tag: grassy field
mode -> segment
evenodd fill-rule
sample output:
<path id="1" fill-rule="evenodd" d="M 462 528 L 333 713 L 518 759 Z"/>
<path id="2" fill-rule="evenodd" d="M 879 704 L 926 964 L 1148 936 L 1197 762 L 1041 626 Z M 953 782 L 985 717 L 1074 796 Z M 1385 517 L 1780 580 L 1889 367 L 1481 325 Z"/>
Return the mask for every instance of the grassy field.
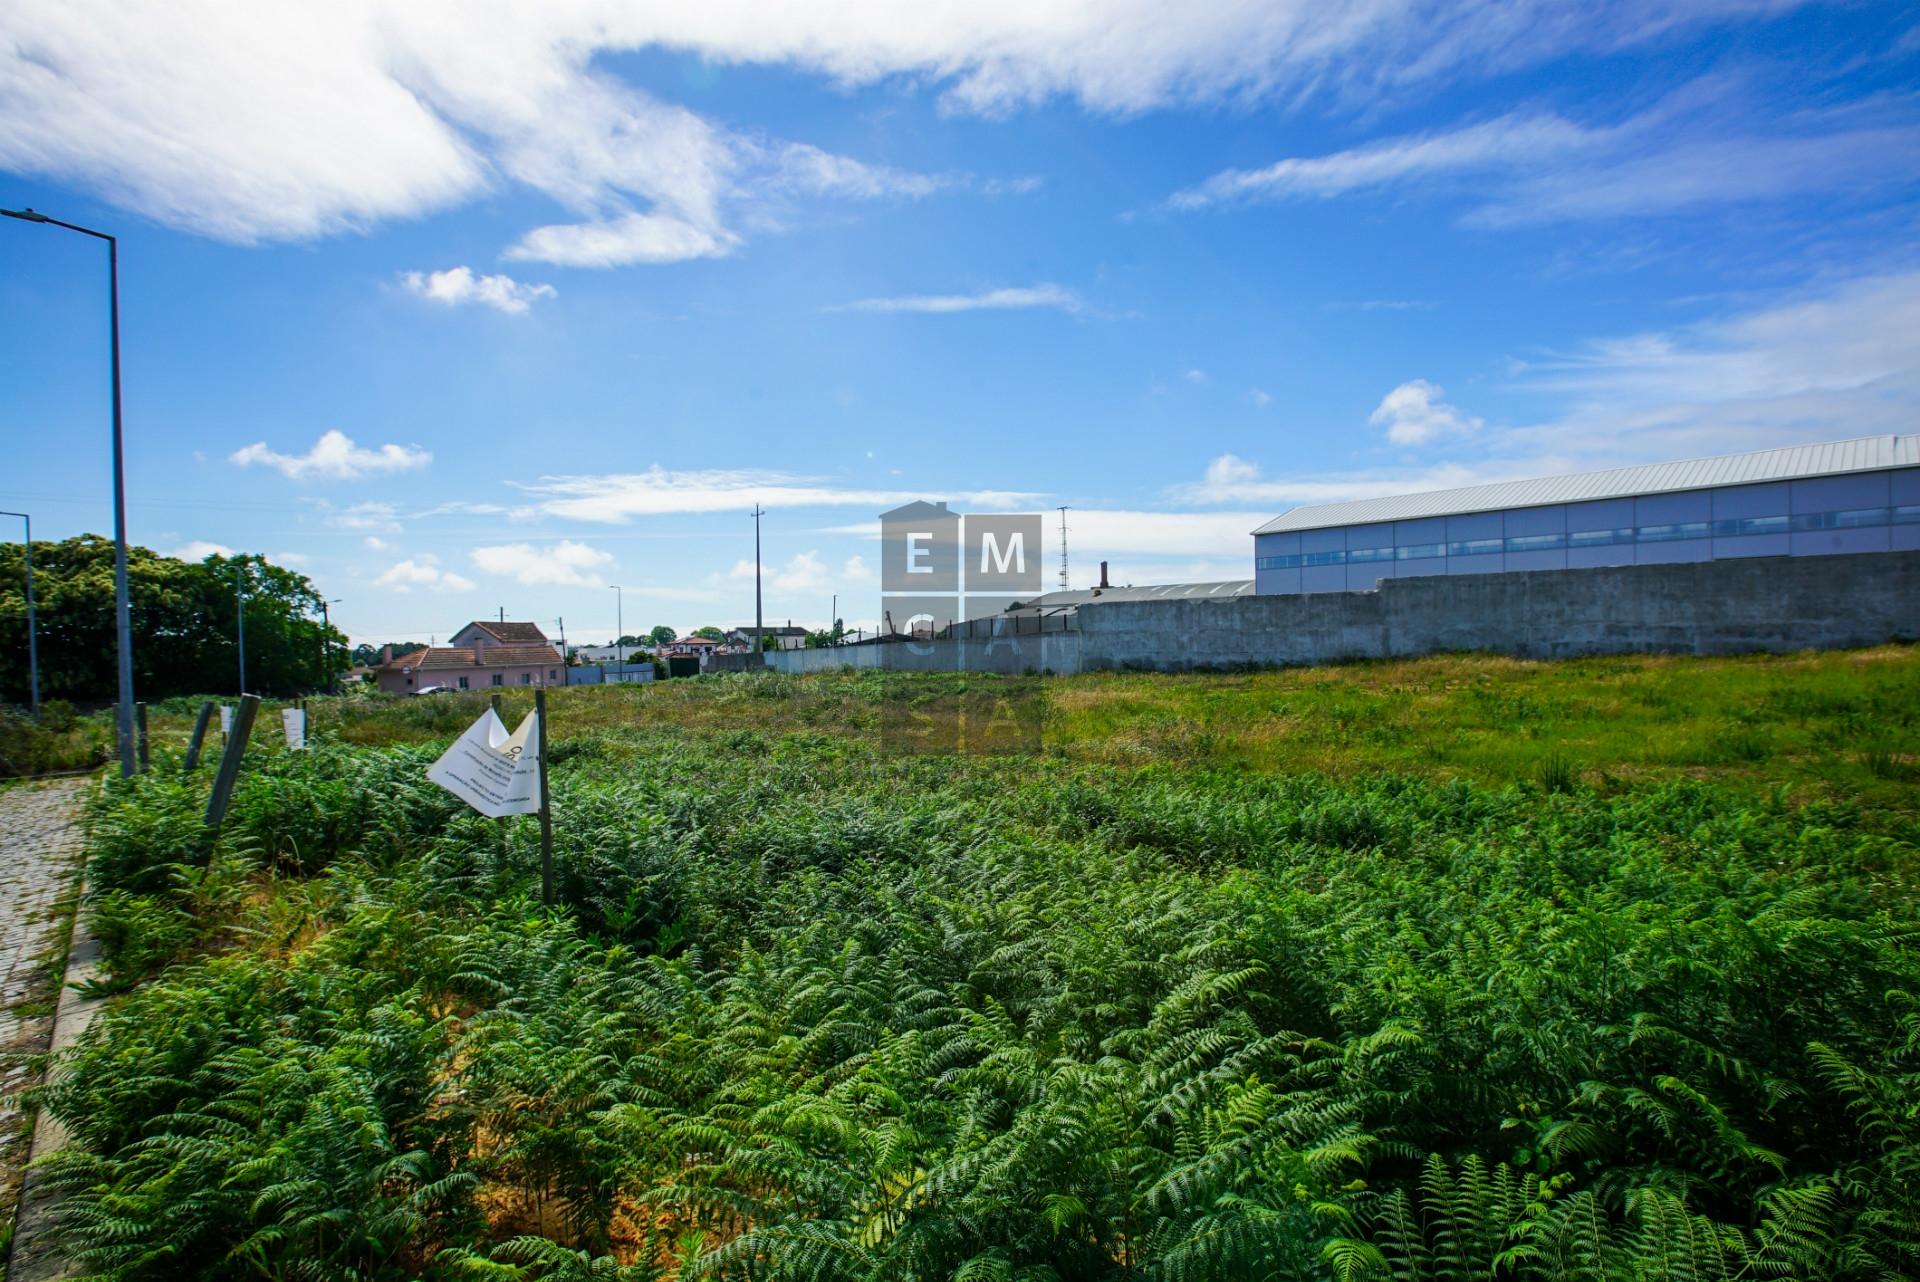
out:
<path id="1" fill-rule="evenodd" d="M 485 700 L 315 701 L 315 749 L 291 754 L 260 735 L 217 844 L 198 824 L 210 770 L 182 782 L 173 752 L 192 705 L 156 709 L 157 771 L 107 788 L 90 819 L 90 918 L 119 994 L 44 1101 L 81 1142 L 55 1165 L 76 1249 L 96 1276 L 558 1279 L 1465 1279 L 1898 1278 L 1920 1273 L 1920 776 L 1920 651 L 1888 648 L 1819 657 L 1523 663 L 1470 657 L 1227 676 L 1106 675 L 1023 683 L 948 676 L 734 677 L 552 694 L 556 907 L 539 904 L 537 825 L 484 821 L 423 779 L 425 767 Z M 1040 751 L 1016 756 L 889 755 L 891 717 L 947 712 L 1010 694 L 1041 700 Z"/>

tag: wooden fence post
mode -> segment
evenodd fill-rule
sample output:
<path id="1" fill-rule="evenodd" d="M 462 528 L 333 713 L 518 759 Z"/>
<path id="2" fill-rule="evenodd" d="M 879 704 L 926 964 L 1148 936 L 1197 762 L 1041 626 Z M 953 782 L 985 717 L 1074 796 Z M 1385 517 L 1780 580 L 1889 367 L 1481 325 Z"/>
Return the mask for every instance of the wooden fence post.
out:
<path id="1" fill-rule="evenodd" d="M 235 716 L 233 731 L 226 743 L 206 812 L 206 824 L 216 835 L 219 831 L 241 764 L 260 701 L 257 695 L 243 695 Z"/>
<path id="2" fill-rule="evenodd" d="M 205 736 L 215 705 L 209 701 L 205 701 L 201 705 L 187 748 L 183 773 L 191 773 L 197 766 Z"/>
<path id="3" fill-rule="evenodd" d="M 139 770 L 144 774 L 150 767 L 148 720 L 146 702 L 136 704 L 137 739 Z"/>
<path id="4" fill-rule="evenodd" d="M 551 907 L 554 903 L 551 808 L 548 784 L 547 755 L 548 740 L 546 703 L 544 687 L 537 687 L 534 692 L 535 710 L 537 721 L 538 777 L 540 792 L 539 817 L 541 836 L 542 899 L 545 906 Z"/>

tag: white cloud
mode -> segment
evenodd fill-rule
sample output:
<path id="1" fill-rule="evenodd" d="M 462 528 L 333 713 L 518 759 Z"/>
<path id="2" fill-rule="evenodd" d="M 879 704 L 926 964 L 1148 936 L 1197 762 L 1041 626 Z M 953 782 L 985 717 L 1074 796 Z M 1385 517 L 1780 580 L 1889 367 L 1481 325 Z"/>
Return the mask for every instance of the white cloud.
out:
<path id="1" fill-rule="evenodd" d="M 310 558 L 302 553 L 281 551 L 270 554 L 268 559 L 275 564 L 297 569 L 307 566 L 310 562 Z"/>
<path id="2" fill-rule="evenodd" d="M 1225 170 L 1168 199 L 1175 210 L 1287 200 L 1329 199 L 1367 190 L 1426 184 L 1465 196 L 1473 204 L 1461 221 L 1487 227 L 1666 214 L 1709 205 L 1774 200 L 1806 193 L 1856 192 L 1906 183 L 1920 176 L 1920 131 L 1910 106 L 1900 100 L 1790 118 L 1743 100 L 1731 83 L 1708 77 L 1617 123 L 1588 125 L 1551 113 L 1524 111 L 1446 130 L 1386 138 L 1327 155 L 1285 158 L 1262 168 Z"/>
<path id="3" fill-rule="evenodd" d="M 871 506 L 877 512 L 927 495 L 917 491 L 875 490 L 834 486 L 818 478 L 768 470 L 738 469 L 668 470 L 655 466 L 642 473 L 553 476 L 520 486 L 532 496 L 531 514 L 614 524 L 637 517 L 735 511 L 745 517 L 755 504 L 776 508 Z M 1013 508 L 1036 496 L 1020 492 L 979 490 L 940 495 L 979 510 Z"/>
<path id="4" fill-rule="evenodd" d="M 1920 415 L 1920 270 L 1838 282 L 1678 329 L 1599 339 L 1565 352 L 1538 355 L 1516 365 L 1510 390 L 1550 400 L 1551 410 L 1534 422 L 1485 427 L 1447 443 L 1457 457 L 1422 468 L 1362 467 L 1313 475 L 1266 479 L 1255 465 L 1230 454 L 1214 459 L 1202 481 L 1169 488 L 1169 500 L 1199 504 L 1260 503 L 1282 508 L 1872 435 L 1908 433 Z M 1418 421 L 1437 404 L 1443 413 L 1458 416 L 1434 387 L 1406 396 L 1407 383 L 1381 404 L 1391 422 Z"/>
<path id="5" fill-rule="evenodd" d="M 384 540 L 376 536 L 369 535 L 364 538 L 363 543 L 368 549 L 378 551 L 387 549 L 390 545 Z"/>
<path id="6" fill-rule="evenodd" d="M 641 90 L 607 69 L 616 55 L 641 50 L 794 69 L 846 85 L 934 86 L 948 110 L 999 113 L 1065 95 L 1096 111 L 1129 114 L 1172 103 L 1326 99 L 1363 107 L 1455 77 L 1502 73 L 1578 50 L 1606 51 L 1693 26 L 1776 12 L 1783 0 L 1721 0 L 1706 6 L 1627 0 L 1597 10 L 1573 0 L 1521 0 L 1498 11 L 1431 0 L 1371 0 L 1356 7 L 1303 0 L 1205 0 L 1172 13 L 1160 0 L 933 0 L 906 9 L 891 0 L 776 6 L 736 3 L 645 5 L 599 0 L 562 5 L 471 5 L 448 0 L 310 7 L 194 0 L 134 7 L 105 0 L 14 0 L 0 10 L 0 168 L 80 185 L 166 224 L 241 242 L 335 234 L 448 208 L 513 183 L 555 200 L 579 221 L 534 230 L 515 246 L 519 257 L 598 265 L 725 253 L 771 200 L 796 193 L 825 198 L 912 198 L 955 182 L 830 155 L 808 145 L 735 131 Z"/>
<path id="7" fill-rule="evenodd" d="M 1084 303 L 1074 291 L 1052 283 L 1044 283 L 1033 287 L 1003 288 L 970 294 L 923 295 L 871 298 L 829 307 L 827 311 L 855 311 L 889 313 L 905 312 L 942 314 L 984 310 L 1022 310 L 1040 308 L 1055 309 L 1077 315 L 1085 309 Z"/>
<path id="8" fill-rule="evenodd" d="M 1484 426 L 1484 420 L 1463 413 L 1443 400 L 1444 389 L 1424 379 L 1415 379 L 1401 384 L 1387 394 L 1369 417 L 1369 424 L 1386 427 L 1389 440 L 1397 444 L 1421 445 L 1446 437 L 1470 435 Z"/>
<path id="9" fill-rule="evenodd" d="M 528 543 L 476 547 L 471 554 L 472 563 L 484 573 L 511 577 L 523 585 L 551 584 L 568 586 L 601 587 L 603 582 L 595 570 L 614 563 L 612 554 L 583 543 L 563 539 L 557 543 L 538 547 Z"/>
<path id="10" fill-rule="evenodd" d="M 1259 388 L 1251 388 L 1246 395 L 1246 399 L 1257 408 L 1265 408 L 1271 404 L 1274 398 L 1270 394 Z"/>
<path id="11" fill-rule="evenodd" d="M 380 533 L 397 534 L 403 532 L 396 504 L 380 501 L 365 501 L 338 508 L 323 500 L 311 500 L 328 525 L 341 529 L 375 531 Z"/>
<path id="12" fill-rule="evenodd" d="M 422 553 L 410 558 L 401 560 L 382 572 L 374 581 L 375 586 L 388 588 L 399 593 L 406 593 L 417 587 L 446 591 L 473 591 L 476 586 L 474 582 L 455 572 L 440 569 L 437 556 Z"/>
<path id="13" fill-rule="evenodd" d="M 171 554 L 175 559 L 190 562 L 200 562 L 210 556 L 231 557 L 236 555 L 234 548 L 215 542 L 195 540 L 185 544 Z"/>
<path id="14" fill-rule="evenodd" d="M 1198 384 L 1205 383 L 1210 379 L 1206 371 L 1198 368 L 1189 368 L 1184 372 L 1183 376 L 1187 381 Z"/>
<path id="15" fill-rule="evenodd" d="M 415 296 L 449 306 L 480 304 L 511 315 L 525 314 L 535 300 L 556 296 L 552 285 L 519 282 L 504 274 L 476 276 L 470 268 L 463 266 L 424 274 L 417 271 L 405 272 L 401 279 L 405 288 Z"/>
<path id="16" fill-rule="evenodd" d="M 874 582 L 878 580 L 877 572 L 872 569 L 861 555 L 854 555 L 845 562 L 840 575 L 842 580 L 859 583 Z"/>
<path id="17" fill-rule="evenodd" d="M 338 430 L 328 430 L 306 454 L 292 455 L 280 453 L 259 442 L 243 447 L 230 455 L 230 462 L 240 466 L 263 465 L 276 469 L 291 480 L 301 481 L 313 478 L 344 480 L 424 468 L 432 459 L 431 453 L 419 447 L 387 444 L 374 449 L 363 449 Z"/>

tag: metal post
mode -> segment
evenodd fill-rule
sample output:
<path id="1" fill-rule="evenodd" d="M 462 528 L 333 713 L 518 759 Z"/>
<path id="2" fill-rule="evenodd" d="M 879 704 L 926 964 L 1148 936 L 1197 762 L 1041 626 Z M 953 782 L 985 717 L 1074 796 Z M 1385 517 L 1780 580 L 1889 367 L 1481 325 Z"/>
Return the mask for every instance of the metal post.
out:
<path id="1" fill-rule="evenodd" d="M 235 565 L 235 572 L 238 664 L 239 692 L 244 696 L 246 692 L 246 672 L 244 618 L 244 590 L 242 578 L 243 565 Z"/>
<path id="2" fill-rule="evenodd" d="M 541 854 L 542 900 L 545 906 L 552 907 L 555 901 L 552 844 L 552 823 L 547 768 L 547 714 L 544 688 L 534 690 L 540 797 L 538 813 L 541 833 Z"/>
<path id="3" fill-rule="evenodd" d="M 760 652 L 764 642 L 761 573 L 761 551 L 760 518 L 764 514 L 757 502 L 753 514 L 755 526 L 755 599 L 756 607 L 754 652 Z"/>
<path id="4" fill-rule="evenodd" d="M 141 773 L 147 772 L 150 767 L 149 738 L 147 711 L 147 705 L 143 702 L 136 704 L 137 745 L 138 749 L 138 768 Z"/>
<path id="5" fill-rule="evenodd" d="M 209 701 L 202 703 L 188 745 L 183 769 L 183 773 L 191 773 L 197 766 L 208 726 L 216 705 Z"/>
<path id="6" fill-rule="evenodd" d="M 244 695 L 235 716 L 233 732 L 226 743 L 209 800 L 205 818 L 208 827 L 217 835 L 226 811 L 260 702 L 256 695 Z"/>
<path id="7" fill-rule="evenodd" d="M 616 670 L 622 669 L 624 665 L 623 648 L 622 644 L 624 635 L 622 590 L 620 585 L 611 585 L 616 593 L 617 622 L 616 629 Z"/>
<path id="8" fill-rule="evenodd" d="M 40 692 L 37 655 L 37 627 L 32 558 L 31 522 L 29 514 L 14 512 L 0 512 L 0 516 L 20 516 L 25 524 L 25 578 L 30 680 L 30 710 L 35 720 L 39 719 L 40 703 Z"/>

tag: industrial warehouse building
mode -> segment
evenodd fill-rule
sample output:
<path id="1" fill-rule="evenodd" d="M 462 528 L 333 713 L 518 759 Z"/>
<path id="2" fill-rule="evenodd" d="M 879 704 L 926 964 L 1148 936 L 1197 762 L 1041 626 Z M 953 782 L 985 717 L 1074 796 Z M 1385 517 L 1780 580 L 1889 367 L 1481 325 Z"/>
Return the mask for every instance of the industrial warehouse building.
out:
<path id="1" fill-rule="evenodd" d="M 1390 578 L 1609 567 L 1742 558 L 1920 550 L 1920 436 L 1882 436 L 1710 458 L 1292 509 L 1254 531 L 1256 595 L 1365 591 Z"/>

